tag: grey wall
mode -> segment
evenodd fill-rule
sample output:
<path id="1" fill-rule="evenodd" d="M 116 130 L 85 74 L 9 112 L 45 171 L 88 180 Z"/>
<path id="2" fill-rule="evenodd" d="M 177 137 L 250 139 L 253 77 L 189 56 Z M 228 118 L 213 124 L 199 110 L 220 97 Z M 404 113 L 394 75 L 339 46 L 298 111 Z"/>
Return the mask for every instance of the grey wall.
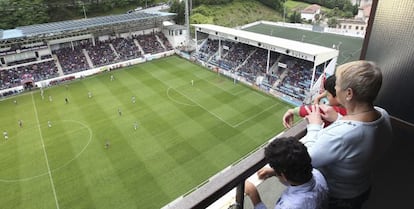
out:
<path id="1" fill-rule="evenodd" d="M 412 190 L 414 187 L 414 55 L 414 0 L 374 0 L 373 6 L 377 6 L 370 33 L 366 39 L 360 58 L 374 61 L 383 69 L 384 81 L 380 93 L 376 101 L 376 105 L 383 107 L 395 118 L 393 125 L 394 136 L 392 145 L 384 159 L 378 162 L 373 174 L 374 181 L 371 195 L 364 209 L 380 209 L 397 208 L 402 209 L 414 208 L 413 203 L 414 198 Z"/>
<path id="2" fill-rule="evenodd" d="M 366 48 L 366 54 L 365 59 L 374 61 L 383 69 L 384 81 L 380 93 L 375 103 L 383 107 L 391 113 L 391 115 L 408 122 L 414 124 L 414 31 L 414 0 L 378 0 L 378 4 L 368 44 Z"/>

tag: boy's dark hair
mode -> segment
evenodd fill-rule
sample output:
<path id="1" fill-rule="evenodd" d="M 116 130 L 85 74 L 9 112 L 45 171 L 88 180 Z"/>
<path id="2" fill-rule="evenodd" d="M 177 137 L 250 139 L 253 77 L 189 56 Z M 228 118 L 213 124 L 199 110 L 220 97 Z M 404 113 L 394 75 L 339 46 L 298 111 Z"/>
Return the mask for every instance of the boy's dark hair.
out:
<path id="1" fill-rule="evenodd" d="M 329 76 L 325 81 L 324 84 L 324 89 L 330 93 L 334 97 L 336 97 L 336 92 L 335 88 L 336 82 L 336 76 L 334 75 Z"/>
<path id="2" fill-rule="evenodd" d="M 282 138 L 278 138 L 271 142 L 265 149 L 265 160 L 269 163 L 270 167 L 274 169 L 277 175 L 281 175 L 282 172 L 287 180 L 300 184 L 308 182 L 312 177 L 312 170 L 311 159 L 309 155 L 305 146 L 294 137 L 286 137 Z"/>

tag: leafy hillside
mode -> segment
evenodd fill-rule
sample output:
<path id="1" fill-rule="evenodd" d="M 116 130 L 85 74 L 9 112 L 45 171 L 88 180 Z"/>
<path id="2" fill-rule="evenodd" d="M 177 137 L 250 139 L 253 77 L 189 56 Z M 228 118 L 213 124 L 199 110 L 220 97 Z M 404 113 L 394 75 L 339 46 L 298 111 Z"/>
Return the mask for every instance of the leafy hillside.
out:
<path id="1" fill-rule="evenodd" d="M 260 20 L 277 21 L 282 21 L 282 16 L 281 14 L 266 6 L 257 1 L 234 1 L 233 3 L 224 5 L 214 6 L 207 6 L 203 5 L 193 9 L 191 17 L 191 23 L 196 24 L 202 23 L 205 24 L 214 24 L 228 27 L 232 27 L 244 25 L 253 22 Z"/>
<path id="2" fill-rule="evenodd" d="M 289 0 L 283 5 L 287 8 L 286 9 L 288 16 L 291 12 L 296 11 L 300 11 L 309 6 L 311 4 L 307 3 L 298 1 L 293 1 Z M 327 12 L 331 10 L 332 9 L 327 8 L 322 6 L 321 9 L 323 12 Z"/>

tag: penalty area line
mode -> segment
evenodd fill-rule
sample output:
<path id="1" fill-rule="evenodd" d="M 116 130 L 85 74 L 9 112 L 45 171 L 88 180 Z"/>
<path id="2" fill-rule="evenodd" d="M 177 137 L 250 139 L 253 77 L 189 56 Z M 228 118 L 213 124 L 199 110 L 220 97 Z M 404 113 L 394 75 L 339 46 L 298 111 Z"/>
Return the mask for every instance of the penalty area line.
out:
<path id="1" fill-rule="evenodd" d="M 189 100 L 193 102 L 193 103 L 197 105 L 201 108 L 215 117 L 229 126 L 233 128 L 234 128 L 234 125 L 231 124 L 226 121 L 219 116 L 214 113 L 210 111 L 206 108 L 197 102 L 193 100 L 193 99 L 177 90 L 178 89 L 174 89 L 175 91 L 185 97 Z"/>
<path id="2" fill-rule="evenodd" d="M 265 112 L 278 105 L 277 103 L 276 103 L 260 112 L 242 121 L 235 125 L 234 124 L 234 128 L 235 128 L 252 119 Z"/>

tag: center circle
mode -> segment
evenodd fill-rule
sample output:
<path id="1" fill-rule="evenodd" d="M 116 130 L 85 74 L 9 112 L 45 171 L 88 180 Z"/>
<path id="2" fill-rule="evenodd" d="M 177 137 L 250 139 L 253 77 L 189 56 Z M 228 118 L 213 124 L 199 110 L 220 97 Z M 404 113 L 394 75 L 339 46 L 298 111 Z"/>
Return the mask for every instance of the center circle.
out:
<path id="1" fill-rule="evenodd" d="M 39 161 L 44 163 L 46 151 L 50 172 L 55 172 L 65 167 L 78 158 L 86 149 L 92 140 L 92 130 L 85 124 L 79 121 L 73 120 L 62 120 L 60 121 L 51 121 L 51 127 L 42 130 L 41 138 L 41 142 L 33 142 L 27 146 L 35 146 L 44 145 L 44 148 L 37 149 L 33 148 L 34 152 L 42 151 L 41 157 L 43 161 Z M 22 175 L 20 178 L 7 178 L 0 176 L 0 182 L 14 182 L 27 181 L 41 177 L 49 174 L 49 170 L 44 172 L 40 172 L 27 176 Z M 70 153 L 71 150 L 62 148 L 64 143 L 70 143 L 74 152 Z M 58 130 L 63 130 L 58 127 L 64 127 L 66 137 L 59 137 L 63 134 L 55 131 Z M 29 150 L 27 154 L 26 158 L 30 158 L 32 154 L 38 156 L 40 153 L 34 153 Z M 11 167 L 7 169 L 17 169 L 23 165 L 19 163 L 14 164 L 15 168 Z M 27 140 L 17 134 L 16 140 Z M 40 127 L 48 127 L 48 123 L 43 123 Z M 25 162 L 28 166 L 32 166 L 33 162 Z M 33 165 L 37 165 L 35 161 Z"/>

